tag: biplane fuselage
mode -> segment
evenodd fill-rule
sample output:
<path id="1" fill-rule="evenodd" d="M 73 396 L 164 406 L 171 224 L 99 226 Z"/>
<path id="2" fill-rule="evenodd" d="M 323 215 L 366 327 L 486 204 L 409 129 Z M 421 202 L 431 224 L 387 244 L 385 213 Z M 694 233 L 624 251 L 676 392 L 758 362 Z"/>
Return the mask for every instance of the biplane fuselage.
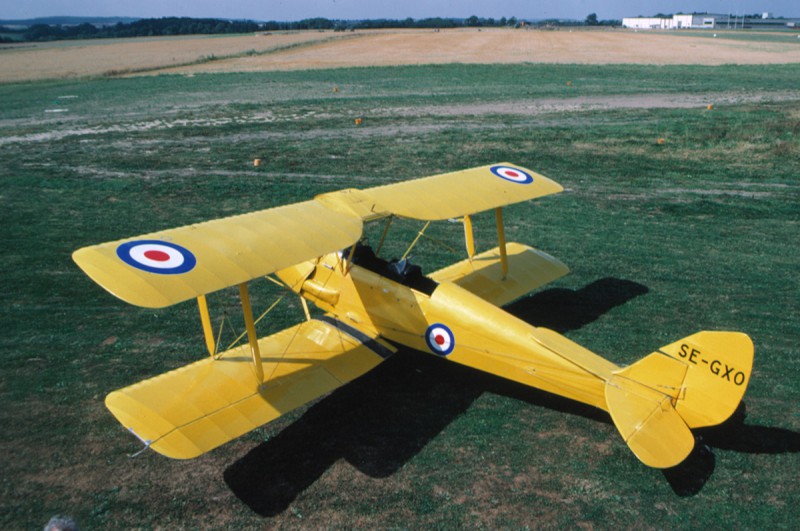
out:
<path id="1" fill-rule="evenodd" d="M 360 266 L 357 259 L 349 262 L 342 253 L 332 253 L 318 260 L 280 271 L 276 275 L 302 296 L 345 325 L 368 331 L 395 343 L 439 356 L 458 363 L 491 372 L 500 376 L 605 409 L 604 385 L 618 366 L 549 331 L 538 329 L 452 282 L 438 282 L 423 276 L 415 265 L 405 275 L 391 271 L 394 264 L 371 258 L 367 267 Z M 545 345 L 550 335 L 550 341 L 560 340 L 561 355 Z M 572 358 L 565 357 L 562 349 L 569 344 Z"/>

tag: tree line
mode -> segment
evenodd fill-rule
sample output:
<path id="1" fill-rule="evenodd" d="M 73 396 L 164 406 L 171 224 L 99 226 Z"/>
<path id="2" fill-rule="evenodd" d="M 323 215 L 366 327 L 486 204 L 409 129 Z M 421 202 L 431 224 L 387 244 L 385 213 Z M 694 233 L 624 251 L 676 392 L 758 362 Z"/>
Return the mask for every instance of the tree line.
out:
<path id="1" fill-rule="evenodd" d="M 9 28 L 0 29 L 4 33 L 18 33 L 18 40 L 35 42 L 70 39 L 114 38 L 152 36 L 164 36 L 202 34 L 246 33 L 260 31 L 261 25 L 251 21 L 230 21 L 215 19 L 203 19 L 183 17 L 168 17 L 156 19 L 143 19 L 128 23 L 120 23 L 104 26 L 97 26 L 90 23 L 83 23 L 76 25 L 63 25 L 35 24 L 21 30 L 13 30 Z"/>
<path id="2" fill-rule="evenodd" d="M 72 39 L 114 38 L 203 34 L 229 34 L 265 31 L 316 30 L 351 31 L 362 29 L 408 28 L 424 29 L 470 27 L 517 27 L 521 25 L 545 25 L 549 26 L 570 25 L 597 25 L 620 21 L 599 21 L 593 13 L 584 21 L 568 21 L 550 20 L 529 24 L 514 17 L 486 18 L 471 16 L 465 19 L 435 17 L 420 19 L 407 18 L 400 20 L 390 19 L 350 20 L 333 20 L 325 18 L 310 18 L 298 21 L 286 22 L 274 21 L 262 22 L 180 17 L 173 17 L 142 19 L 128 23 L 121 22 L 110 25 L 96 25 L 86 22 L 74 25 L 48 24 L 35 24 L 23 29 L 0 27 L 0 31 L 5 37 L 0 36 L 0 41 L 6 42 L 23 41 L 33 42 Z"/>

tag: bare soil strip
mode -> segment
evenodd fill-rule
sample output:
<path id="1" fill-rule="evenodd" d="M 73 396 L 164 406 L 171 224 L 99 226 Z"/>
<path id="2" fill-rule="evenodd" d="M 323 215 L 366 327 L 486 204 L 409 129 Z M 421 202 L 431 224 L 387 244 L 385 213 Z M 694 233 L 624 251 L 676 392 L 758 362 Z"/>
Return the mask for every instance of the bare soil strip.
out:
<path id="1" fill-rule="evenodd" d="M 757 93 L 747 93 L 734 91 L 700 94 L 641 94 L 618 96 L 599 96 L 564 98 L 543 98 L 480 104 L 433 105 L 414 107 L 382 107 L 362 110 L 361 114 L 373 117 L 383 116 L 406 117 L 482 117 L 494 115 L 539 116 L 557 113 L 563 119 L 563 113 L 615 109 L 681 109 L 702 108 L 710 104 L 746 104 L 800 100 L 800 90 L 792 91 L 761 91 Z M 191 126 L 209 126 L 218 127 L 233 124 L 265 124 L 301 120 L 313 116 L 319 119 L 344 118 L 341 114 L 321 113 L 310 111 L 302 115 L 260 111 L 252 114 L 225 118 L 162 118 L 157 120 L 135 121 L 110 125 L 63 127 L 63 121 L 54 119 L 53 123 L 58 125 L 41 132 L 0 137 L 0 147 L 7 145 L 57 141 L 69 137 L 106 135 L 112 133 L 163 130 Z M 416 125 L 397 125 L 333 131 L 325 129 L 288 134 L 264 132 L 258 134 L 258 138 L 295 136 L 299 138 L 338 137 L 343 135 L 366 136 L 393 135 L 400 133 L 412 133 L 416 134 L 449 128 L 449 123 Z M 503 127 L 492 123 L 482 123 L 481 128 Z M 247 135 L 241 135 L 238 141 L 251 140 Z"/>

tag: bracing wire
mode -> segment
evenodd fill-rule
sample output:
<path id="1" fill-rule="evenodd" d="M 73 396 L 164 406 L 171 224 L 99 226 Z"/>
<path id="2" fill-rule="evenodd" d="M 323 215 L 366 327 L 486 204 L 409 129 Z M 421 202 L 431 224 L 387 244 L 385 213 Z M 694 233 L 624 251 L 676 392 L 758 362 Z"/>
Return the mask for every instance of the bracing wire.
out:
<path id="1" fill-rule="evenodd" d="M 273 302 L 254 322 L 254 324 L 257 324 L 271 311 L 281 302 L 285 295 L 281 295 L 278 299 Z M 241 339 L 248 333 L 244 331 L 236 337 L 236 339 L 228 346 L 226 350 L 229 350 L 238 344 Z"/>

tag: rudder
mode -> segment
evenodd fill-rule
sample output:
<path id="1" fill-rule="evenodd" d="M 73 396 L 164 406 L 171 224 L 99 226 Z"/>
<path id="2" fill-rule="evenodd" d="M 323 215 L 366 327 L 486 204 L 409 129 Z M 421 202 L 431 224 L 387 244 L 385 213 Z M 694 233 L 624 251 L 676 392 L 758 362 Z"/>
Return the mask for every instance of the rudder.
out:
<path id="1" fill-rule="evenodd" d="M 716 425 L 725 421 L 735 412 L 743 397 L 750 379 L 752 369 L 754 349 L 752 341 L 746 334 L 737 332 L 718 332 L 702 331 L 661 348 L 660 351 L 685 364 L 687 368 L 686 374 L 675 408 L 690 428 L 696 428 Z"/>

